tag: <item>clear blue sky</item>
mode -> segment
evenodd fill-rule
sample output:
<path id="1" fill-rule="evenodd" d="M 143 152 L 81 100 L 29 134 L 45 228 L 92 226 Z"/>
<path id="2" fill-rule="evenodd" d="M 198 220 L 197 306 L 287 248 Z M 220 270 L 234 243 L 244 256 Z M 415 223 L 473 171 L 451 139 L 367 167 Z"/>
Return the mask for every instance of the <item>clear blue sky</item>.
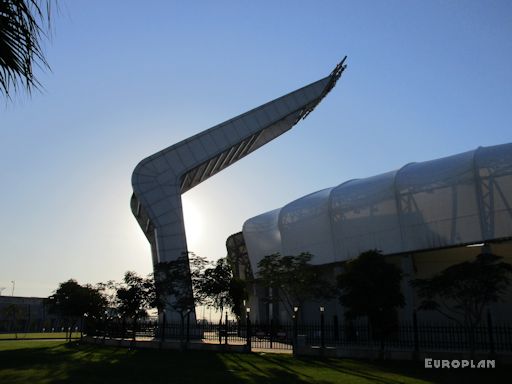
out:
<path id="1" fill-rule="evenodd" d="M 47 296 L 63 281 L 73 277 L 83 284 L 121 278 L 126 269 L 145 274 L 151 271 L 150 249 L 129 208 L 131 172 L 140 159 L 200 131 L 327 75 L 343 55 L 348 55 L 348 67 L 337 87 L 307 119 L 280 138 L 184 195 L 190 250 L 214 260 L 225 255 L 224 242 L 229 235 L 240 230 L 245 219 L 278 207 L 305 194 L 354 178 L 369 176 L 397 168 L 408 162 L 432 159 L 484 146 L 512 142 L 512 1 L 200 1 L 126 1 L 76 0 L 62 3 L 54 18 L 52 42 L 45 45 L 52 72 L 39 75 L 46 91 L 0 104 L 0 166 L 2 212 L 0 216 L 0 287 L 7 287 L 3 294 L 11 294 L 11 280 L 16 280 L 16 295 Z"/>

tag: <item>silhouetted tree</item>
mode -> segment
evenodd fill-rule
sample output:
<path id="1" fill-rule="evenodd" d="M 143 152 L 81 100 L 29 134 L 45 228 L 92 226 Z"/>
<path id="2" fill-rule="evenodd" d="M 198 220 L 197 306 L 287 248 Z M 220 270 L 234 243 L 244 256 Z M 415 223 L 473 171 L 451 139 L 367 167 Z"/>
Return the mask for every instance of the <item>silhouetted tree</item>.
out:
<path id="1" fill-rule="evenodd" d="M 129 271 L 124 274 L 123 281 L 117 289 L 116 295 L 117 307 L 120 314 L 125 318 L 131 318 L 133 322 L 133 337 L 135 340 L 137 325 L 139 319 L 147 316 L 147 311 L 151 308 L 154 301 L 152 295 L 154 282 L 151 277 L 146 278 L 139 276 L 134 272 Z"/>
<path id="2" fill-rule="evenodd" d="M 490 304 L 501 300 L 511 283 L 512 265 L 502 261 L 501 257 L 488 253 L 482 253 L 477 256 L 475 260 L 462 262 L 451 266 L 430 278 L 411 280 L 411 285 L 416 289 L 418 296 L 422 299 L 419 309 L 436 311 L 447 318 L 456 322 L 467 329 L 470 336 L 471 347 L 474 351 L 474 330 L 482 321 L 485 308 Z"/>
<path id="3" fill-rule="evenodd" d="M 17 338 L 17 334 L 20 330 L 19 324 L 20 320 L 26 320 L 27 316 L 27 312 L 25 308 L 19 305 L 15 304 L 9 304 L 2 308 L 1 313 L 3 318 L 7 320 L 9 325 L 6 330 L 11 331 L 9 332 L 15 333 L 15 337 Z"/>
<path id="4" fill-rule="evenodd" d="M 121 286 L 121 284 L 112 280 L 110 280 L 105 283 L 101 282 L 96 284 L 95 287 L 102 295 L 105 299 L 107 303 L 107 307 L 110 314 L 114 316 L 120 314 L 118 308 L 117 291 Z"/>
<path id="5" fill-rule="evenodd" d="M 49 307 L 49 311 L 60 315 L 68 321 L 69 337 L 71 337 L 71 331 L 81 319 L 83 315 L 87 315 L 91 317 L 99 317 L 103 316 L 107 308 L 107 300 L 98 289 L 88 284 L 84 285 L 78 284 L 76 280 L 71 279 L 65 282 L 60 283 L 58 288 L 48 299 Z"/>
<path id="6" fill-rule="evenodd" d="M 264 257 L 258 264 L 258 277 L 257 281 L 271 293 L 265 298 L 269 302 L 281 302 L 291 318 L 295 306 L 302 307 L 306 301 L 315 299 L 328 298 L 333 296 L 333 288 L 329 282 L 322 277 L 319 269 L 311 265 L 310 262 L 313 256 L 309 253 L 302 253 L 296 256 L 283 256 L 277 253 Z"/>
<path id="7" fill-rule="evenodd" d="M 243 300 L 247 298 L 247 294 L 245 288 L 245 283 L 239 279 L 237 279 L 233 276 L 232 269 L 228 262 L 227 258 L 219 259 L 214 267 L 205 269 L 201 277 L 198 282 L 197 291 L 198 296 L 201 297 L 203 303 L 211 306 L 220 311 L 222 320 L 223 309 L 228 308 L 235 314 L 238 319 L 242 318 L 243 308 Z"/>
<path id="8" fill-rule="evenodd" d="M 194 292 L 198 292 L 201 284 L 202 274 L 205 267 L 208 263 L 206 259 L 191 252 L 186 254 L 185 252 L 175 260 L 166 262 L 161 262 L 155 265 L 153 305 L 161 312 L 169 308 L 177 312 L 180 316 L 181 321 L 182 337 L 184 320 L 191 312 L 195 310 L 195 305 L 201 303 L 202 297 L 199 295 L 194 296 Z"/>
<path id="9" fill-rule="evenodd" d="M 393 332 L 397 325 L 396 309 L 404 306 L 405 302 L 400 286 L 402 275 L 400 268 L 386 262 L 381 252 L 377 250 L 371 250 L 362 253 L 358 258 L 345 264 L 345 270 L 338 277 L 339 298 L 342 305 L 346 308 L 345 315 L 348 321 L 360 316 L 367 316 L 374 337 L 379 338 Z"/>
<path id="10" fill-rule="evenodd" d="M 247 281 L 241 279 L 233 276 L 230 282 L 229 291 L 229 295 L 231 299 L 231 310 L 236 317 L 238 321 L 244 318 L 245 314 L 245 310 L 244 303 L 248 298 L 248 285 Z"/>

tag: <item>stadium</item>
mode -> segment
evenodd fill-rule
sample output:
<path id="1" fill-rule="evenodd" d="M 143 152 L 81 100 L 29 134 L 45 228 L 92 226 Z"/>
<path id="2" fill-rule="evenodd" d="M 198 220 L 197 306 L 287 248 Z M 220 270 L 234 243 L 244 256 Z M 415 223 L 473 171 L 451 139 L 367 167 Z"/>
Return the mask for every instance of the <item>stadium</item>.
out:
<path id="1" fill-rule="evenodd" d="M 451 265 L 467 260 L 472 260 L 484 250 L 503 257 L 505 262 L 512 263 L 512 144 L 503 144 L 474 150 L 435 160 L 407 164 L 397 170 L 366 178 L 349 180 L 331 188 L 323 189 L 297 199 L 280 208 L 269 211 L 245 221 L 242 232 L 230 236 L 227 241 L 228 256 L 234 266 L 235 275 L 243 279 L 257 278 L 258 262 L 269 254 L 294 255 L 307 251 L 313 255 L 312 264 L 321 266 L 326 278 L 332 280 L 342 271 L 344 263 L 357 257 L 364 251 L 375 249 L 382 251 L 389 262 L 401 268 L 405 277 L 402 283 L 406 304 L 399 314 L 400 319 L 410 319 L 418 301 L 409 284 L 410 279 L 429 277 Z M 264 298 L 266 294 L 261 287 L 253 286 L 247 306 L 251 308 L 251 316 L 262 322 L 272 319 L 289 320 L 290 309 L 278 303 L 269 304 Z M 343 316 L 343 309 L 336 298 L 325 302 L 309 302 L 301 310 L 305 320 L 318 320 L 319 305 L 325 308 L 326 316 Z M 512 319 L 510 307 L 512 296 L 509 291 L 505 302 L 495 304 L 489 309 L 498 322 Z M 425 313 L 422 318 L 436 318 L 434 313 Z"/>

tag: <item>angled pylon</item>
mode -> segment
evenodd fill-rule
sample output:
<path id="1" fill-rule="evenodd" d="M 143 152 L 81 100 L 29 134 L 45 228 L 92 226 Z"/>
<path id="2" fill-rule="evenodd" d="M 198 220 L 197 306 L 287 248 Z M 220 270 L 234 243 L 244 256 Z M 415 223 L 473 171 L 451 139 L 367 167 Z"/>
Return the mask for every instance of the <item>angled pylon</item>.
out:
<path id="1" fill-rule="evenodd" d="M 187 191 L 289 130 L 301 119 L 305 118 L 333 88 L 345 68 L 345 57 L 328 76 L 213 127 L 158 152 L 142 160 L 136 167 L 132 175 L 133 194 L 131 200 L 131 209 L 151 245 L 153 264 L 175 260 L 187 251 L 187 245 L 183 219 L 181 194 Z M 175 318 L 175 315 L 167 311 L 168 319 Z"/>

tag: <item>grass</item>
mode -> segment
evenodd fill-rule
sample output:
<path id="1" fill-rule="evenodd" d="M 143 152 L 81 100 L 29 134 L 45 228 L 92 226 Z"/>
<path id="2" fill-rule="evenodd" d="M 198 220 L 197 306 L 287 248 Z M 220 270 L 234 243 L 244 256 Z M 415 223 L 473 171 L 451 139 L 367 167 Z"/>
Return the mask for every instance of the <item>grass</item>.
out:
<path id="1" fill-rule="evenodd" d="M 29 332 L 27 333 L 19 332 L 17 333 L 4 333 L 0 334 L 0 340 L 11 339 L 66 339 L 66 332 Z M 80 332 L 72 332 L 72 338 L 80 338 Z"/>
<path id="2" fill-rule="evenodd" d="M 260 384 L 264 383 L 295 384 L 315 383 L 319 384 L 338 383 L 377 383 L 384 384 L 407 383 L 427 383 L 480 382 L 499 383 L 512 374 L 512 367 L 498 367 L 493 370 L 466 369 L 462 370 L 441 370 L 425 369 L 422 364 L 409 362 L 374 362 L 344 359 L 296 358 L 284 355 L 264 354 L 247 354 L 145 350 L 134 350 L 86 345 L 46 340 L 48 341 L 0 341 L 0 384 L 23 383 L 37 384 L 42 383 L 85 383 L 89 384 L 102 383 L 116 384 L 145 383 L 249 383 Z"/>

